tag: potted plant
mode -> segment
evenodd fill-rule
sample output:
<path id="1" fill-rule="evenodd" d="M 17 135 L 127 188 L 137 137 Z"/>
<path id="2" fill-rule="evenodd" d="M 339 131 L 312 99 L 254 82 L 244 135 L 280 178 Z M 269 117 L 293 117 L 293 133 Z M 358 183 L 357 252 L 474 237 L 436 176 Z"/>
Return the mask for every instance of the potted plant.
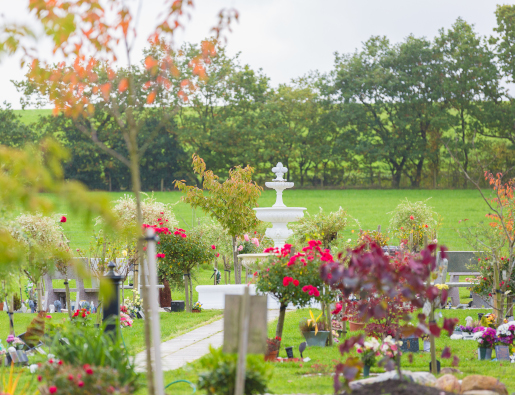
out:
<path id="1" fill-rule="evenodd" d="M 347 301 L 346 306 L 345 313 L 343 319 L 345 321 L 349 321 L 349 331 L 357 331 L 364 330 L 366 325 L 359 317 L 357 307 L 358 303 L 355 301 Z"/>
<path id="2" fill-rule="evenodd" d="M 310 309 L 310 318 L 304 320 L 300 322 L 300 329 L 303 335 L 306 340 L 308 346 L 314 346 L 325 347 L 329 332 L 326 327 L 325 319 L 321 321 L 319 321 L 323 314 L 322 312 L 315 320 L 313 313 Z"/>
<path id="3" fill-rule="evenodd" d="M 277 357 L 280 344 L 281 338 L 276 336 L 275 338 L 268 338 L 267 341 L 267 350 L 265 356 L 265 361 L 275 361 Z"/>
<path id="4" fill-rule="evenodd" d="M 430 342 L 430 338 L 428 334 L 424 334 L 420 337 L 423 341 L 423 351 L 426 352 L 430 352 L 431 343 Z"/>
<path id="5" fill-rule="evenodd" d="M 380 345 L 379 341 L 375 338 L 371 338 L 371 341 L 365 341 L 363 345 L 364 346 L 356 345 L 357 352 L 360 356 L 360 358 L 364 366 L 363 373 L 363 377 L 368 377 L 370 373 L 370 368 L 376 365 L 376 357 L 381 356 L 379 349 L 380 349 Z"/>
<path id="6" fill-rule="evenodd" d="M 496 334 L 496 330 L 492 328 L 479 327 L 474 335 L 474 339 L 478 341 L 478 359 L 483 360 L 491 360 L 492 350 L 494 345 L 497 339 Z"/>
<path id="7" fill-rule="evenodd" d="M 198 300 L 192 307 L 192 312 L 195 313 L 200 313 L 202 310 L 202 306 L 200 302 Z"/>
<path id="8" fill-rule="evenodd" d="M 386 356 L 387 358 L 394 359 L 397 355 L 399 352 L 402 356 L 402 354 L 400 350 L 400 346 L 402 345 L 402 341 L 397 341 L 397 342 L 391 337 L 393 336 L 387 336 L 383 341 L 383 342 L 380 347 L 380 352 Z"/>

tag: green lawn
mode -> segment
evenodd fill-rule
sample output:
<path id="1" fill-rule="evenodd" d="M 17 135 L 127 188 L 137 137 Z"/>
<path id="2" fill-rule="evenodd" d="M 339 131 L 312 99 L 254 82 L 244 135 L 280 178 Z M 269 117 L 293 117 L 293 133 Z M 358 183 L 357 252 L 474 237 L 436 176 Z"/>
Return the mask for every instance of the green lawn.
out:
<path id="1" fill-rule="evenodd" d="M 269 386 L 269 392 L 277 394 L 333 394 L 333 379 L 331 375 L 334 371 L 334 366 L 344 360 L 336 345 L 332 347 L 310 347 L 304 353 L 304 357 L 309 357 L 312 361 L 304 362 L 274 363 L 274 374 Z M 436 340 L 437 357 L 441 362 L 441 367 L 451 367 L 451 361 L 439 358 L 444 347 L 449 346 L 454 354 L 460 358 L 459 369 L 464 374 L 456 376 L 461 379 L 466 375 L 475 374 L 481 374 L 496 377 L 507 386 L 509 394 L 515 391 L 515 377 L 513 373 L 513 367 L 509 362 L 477 361 L 477 343 L 473 341 L 450 340 L 447 332 L 443 332 L 443 336 Z M 280 356 L 285 357 L 284 347 L 293 346 L 295 357 L 299 357 L 298 346 L 304 340 L 298 328 L 299 321 L 309 315 L 309 311 L 304 309 L 287 313 L 283 335 L 282 348 Z M 419 352 L 413 354 L 413 363 L 410 363 L 407 354 L 402 359 L 402 365 L 403 369 L 415 371 L 429 371 L 430 353 Z M 181 369 L 165 373 L 165 382 L 170 382 L 174 380 L 184 379 L 196 382 L 199 371 L 197 361 Z M 456 317 L 460 319 L 460 323 L 464 324 L 467 316 L 477 317 L 477 313 L 487 311 L 479 310 L 442 310 L 443 317 Z M 173 386 L 173 391 L 169 391 L 170 394 L 192 394 L 188 384 L 181 383 Z M 269 337 L 274 336 L 275 332 L 276 320 L 268 325 Z M 376 367 L 371 369 L 373 373 L 383 372 L 381 368 Z M 349 333 L 349 337 L 357 333 Z M 420 340 L 420 348 L 424 347 Z"/>
<path id="2" fill-rule="evenodd" d="M 443 219 L 442 226 L 438 233 L 438 242 L 446 245 L 452 250 L 466 250 L 470 249 L 464 241 L 460 239 L 456 232 L 459 220 L 468 219 L 467 225 L 472 225 L 483 220 L 485 215 L 488 211 L 478 192 L 474 190 L 294 190 L 284 192 L 284 201 L 287 206 L 296 207 L 306 207 L 309 213 L 316 213 L 320 207 L 326 211 L 335 211 L 341 206 L 354 218 L 359 221 L 359 227 L 353 220 L 343 233 L 344 237 L 355 238 L 358 228 L 367 229 L 377 229 L 379 224 L 385 231 L 388 227 L 391 215 L 389 214 L 405 197 L 413 201 L 430 199 L 429 203 Z M 67 235 L 70 239 L 72 248 L 84 248 L 88 246 L 91 234 L 91 223 L 89 230 L 86 223 L 81 221 L 65 206 L 57 202 L 56 212 L 68 214 L 68 222 L 63 224 Z M 191 228 L 198 218 L 205 216 L 201 210 L 192 210 L 189 205 L 180 201 L 181 192 L 154 192 L 155 196 L 159 201 L 176 204 L 173 210 L 182 227 L 186 229 Z M 260 207 L 272 206 L 275 201 L 275 191 L 265 190 L 258 203 Z M 124 192 L 113 192 L 108 195 L 113 201 L 123 196 Z"/>

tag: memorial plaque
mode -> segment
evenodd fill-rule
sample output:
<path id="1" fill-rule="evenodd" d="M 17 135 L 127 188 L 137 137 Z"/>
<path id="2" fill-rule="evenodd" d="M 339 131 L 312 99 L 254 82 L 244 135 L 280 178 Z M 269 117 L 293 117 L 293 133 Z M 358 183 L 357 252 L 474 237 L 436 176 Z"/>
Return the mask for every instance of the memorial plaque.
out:
<path id="1" fill-rule="evenodd" d="M 250 318 L 249 327 L 248 346 L 247 353 L 252 354 L 265 354 L 266 350 L 267 328 L 267 297 L 259 295 L 250 295 Z M 240 324 L 241 320 L 240 313 L 240 306 L 243 300 L 243 295 L 225 295 L 224 324 L 224 337 L 223 352 L 230 353 L 237 353 L 238 349 L 240 334 Z"/>
<path id="2" fill-rule="evenodd" d="M 509 346 L 502 346 L 496 345 L 495 348 L 496 358 L 498 361 L 503 360 L 510 361 L 510 355 Z"/>

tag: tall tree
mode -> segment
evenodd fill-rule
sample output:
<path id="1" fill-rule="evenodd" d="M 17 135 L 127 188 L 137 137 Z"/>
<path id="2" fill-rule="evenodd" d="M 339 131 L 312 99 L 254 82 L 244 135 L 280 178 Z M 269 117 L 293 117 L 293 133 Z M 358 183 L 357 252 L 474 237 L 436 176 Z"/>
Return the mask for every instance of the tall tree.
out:
<path id="1" fill-rule="evenodd" d="M 446 31 L 442 28 L 435 40 L 435 49 L 441 57 L 443 77 L 441 81 L 442 98 L 449 109 L 447 113 L 449 120 L 448 127 L 454 131 L 462 156 L 461 161 L 464 171 L 469 172 L 471 138 L 475 131 L 483 131 L 484 127 L 481 114 L 484 110 L 484 102 L 499 95 L 500 74 L 495 63 L 495 55 L 489 48 L 485 40 L 474 31 L 473 27 L 459 17 L 451 28 Z M 464 176 L 462 187 L 466 188 L 467 180 Z"/>

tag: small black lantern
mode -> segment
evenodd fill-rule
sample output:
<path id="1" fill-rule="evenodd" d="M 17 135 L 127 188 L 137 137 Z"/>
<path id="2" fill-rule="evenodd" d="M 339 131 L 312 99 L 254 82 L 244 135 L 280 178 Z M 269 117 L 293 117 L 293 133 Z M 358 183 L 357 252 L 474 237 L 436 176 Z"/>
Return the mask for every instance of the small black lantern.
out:
<path id="1" fill-rule="evenodd" d="M 108 263 L 109 273 L 104 277 L 108 279 L 111 286 L 111 295 L 108 301 L 104 296 L 103 305 L 103 320 L 109 320 L 109 322 L 106 326 L 105 332 L 114 332 L 119 321 L 120 317 L 120 311 L 119 288 L 122 278 L 114 273 L 114 268 L 116 267 L 115 262 L 111 261 Z"/>

